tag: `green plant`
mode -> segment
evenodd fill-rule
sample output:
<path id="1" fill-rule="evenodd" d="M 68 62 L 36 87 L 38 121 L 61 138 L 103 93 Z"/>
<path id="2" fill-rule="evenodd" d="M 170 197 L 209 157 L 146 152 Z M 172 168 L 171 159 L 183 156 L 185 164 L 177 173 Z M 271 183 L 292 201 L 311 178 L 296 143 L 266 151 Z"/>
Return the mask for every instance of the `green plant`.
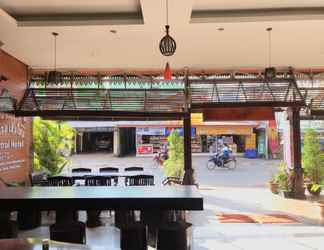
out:
<path id="1" fill-rule="evenodd" d="M 168 139 L 169 146 L 168 147 L 168 158 L 163 164 L 163 168 L 166 176 L 169 177 L 175 177 L 182 178 L 184 173 L 184 154 L 183 137 L 180 136 L 176 130 L 173 130 L 169 136 Z"/>
<path id="2" fill-rule="evenodd" d="M 291 191 L 290 190 L 288 178 L 289 180 L 288 175 L 286 171 L 286 166 L 285 162 L 281 161 L 278 167 L 278 171 L 274 177 L 274 182 L 277 183 L 278 183 L 280 190 L 281 190 L 285 192 Z"/>
<path id="3" fill-rule="evenodd" d="M 4 181 L 0 176 L 0 181 L 5 184 L 6 187 L 19 187 L 26 186 L 26 185 L 25 181 L 19 182 L 14 181 L 10 182 L 8 182 Z"/>
<path id="4" fill-rule="evenodd" d="M 318 184 L 314 184 L 316 183 L 312 184 L 311 189 L 311 191 L 315 193 L 319 191 L 320 188 L 322 188 L 322 185 Z"/>
<path id="5" fill-rule="evenodd" d="M 316 184 L 320 184 L 323 182 L 324 178 L 324 155 L 321 151 L 321 147 L 319 137 L 317 133 L 314 129 L 308 129 L 305 131 L 304 140 L 304 146 L 302 156 L 302 162 L 305 174 L 305 177 L 309 179 L 312 183 Z"/>
<path id="6" fill-rule="evenodd" d="M 43 120 L 39 118 L 35 118 L 33 124 L 34 150 L 34 162 L 33 166 L 35 171 L 44 171 L 50 175 L 56 175 L 60 173 L 68 163 L 68 162 L 63 155 L 68 149 L 70 152 L 73 146 L 74 131 L 68 124 L 59 122 Z"/>

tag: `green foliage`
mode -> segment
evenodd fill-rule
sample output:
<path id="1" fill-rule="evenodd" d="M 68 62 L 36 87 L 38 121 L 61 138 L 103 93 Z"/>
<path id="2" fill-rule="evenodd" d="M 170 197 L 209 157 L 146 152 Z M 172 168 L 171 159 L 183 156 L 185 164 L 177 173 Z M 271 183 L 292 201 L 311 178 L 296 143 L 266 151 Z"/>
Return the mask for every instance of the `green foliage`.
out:
<path id="1" fill-rule="evenodd" d="M 303 167 L 305 171 L 305 177 L 306 177 L 316 184 L 321 184 L 322 181 L 323 183 L 324 177 L 324 155 L 321 151 L 321 149 L 319 137 L 317 133 L 314 129 L 307 129 L 304 136 L 304 146 L 302 156 L 302 161 Z"/>
<path id="2" fill-rule="evenodd" d="M 0 181 L 4 183 L 7 187 L 19 187 L 26 186 L 26 183 L 24 181 L 20 182 L 12 181 L 14 182 L 8 182 L 4 181 L 0 176 Z"/>
<path id="3" fill-rule="evenodd" d="M 68 124 L 59 122 L 44 120 L 39 118 L 35 118 L 33 124 L 34 150 L 34 170 L 39 171 L 44 171 L 50 175 L 56 175 L 61 172 L 68 162 L 63 155 L 66 154 L 66 151 L 70 152 L 73 146 L 74 131 Z"/>
<path id="4" fill-rule="evenodd" d="M 169 158 L 164 162 L 163 167 L 166 176 L 169 177 L 175 177 L 182 178 L 184 173 L 184 144 L 183 137 L 179 136 L 178 132 L 175 130 L 169 135 L 168 140 L 169 145 L 168 150 L 168 154 Z"/>
<path id="5" fill-rule="evenodd" d="M 277 183 L 278 183 L 279 187 L 282 191 L 289 191 L 289 185 L 288 176 L 286 170 L 286 165 L 284 161 L 280 162 L 278 169 L 278 171 L 274 177 L 274 182 Z"/>

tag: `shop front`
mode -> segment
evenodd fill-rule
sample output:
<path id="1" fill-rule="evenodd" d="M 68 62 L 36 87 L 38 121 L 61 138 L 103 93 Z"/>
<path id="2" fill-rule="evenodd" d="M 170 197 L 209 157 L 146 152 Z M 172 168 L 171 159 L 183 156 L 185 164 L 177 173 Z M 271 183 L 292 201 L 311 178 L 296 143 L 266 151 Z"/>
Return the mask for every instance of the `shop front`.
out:
<path id="1" fill-rule="evenodd" d="M 192 153 L 214 153 L 218 151 L 224 143 L 228 144 L 234 153 L 242 154 L 250 150 L 256 151 L 256 135 L 253 131 L 253 128 L 257 125 L 247 125 L 249 126 L 241 125 L 200 125 L 192 128 Z M 156 154 L 161 150 L 164 145 L 167 145 L 167 138 L 172 131 L 173 130 L 177 130 L 180 135 L 183 135 L 183 129 L 179 127 L 168 127 L 168 124 L 162 124 L 164 127 L 136 127 L 136 154 L 139 156 Z"/>

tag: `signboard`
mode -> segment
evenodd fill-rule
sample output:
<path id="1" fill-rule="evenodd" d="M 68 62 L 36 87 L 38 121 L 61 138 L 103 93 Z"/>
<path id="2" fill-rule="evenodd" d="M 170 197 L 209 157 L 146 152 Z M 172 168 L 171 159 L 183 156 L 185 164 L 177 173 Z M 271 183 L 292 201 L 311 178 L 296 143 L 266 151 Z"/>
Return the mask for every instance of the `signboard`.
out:
<path id="1" fill-rule="evenodd" d="M 151 144 L 139 144 L 137 147 L 137 154 L 142 155 L 154 154 L 153 153 L 153 145 Z"/>
<path id="2" fill-rule="evenodd" d="M 158 136 L 165 135 L 165 128 L 136 128 L 136 134 L 139 135 L 156 135 Z"/>
<path id="3" fill-rule="evenodd" d="M 248 126 L 212 126 L 210 127 L 198 127 L 197 130 L 197 134 L 200 135 L 249 135 L 253 133 L 252 127 Z"/>
<path id="4" fill-rule="evenodd" d="M 30 159 L 31 128 L 31 120 L 28 118 L 16 118 L 8 114 L 0 113 L 0 177 L 1 177 L 8 181 L 25 180 L 29 173 Z"/>

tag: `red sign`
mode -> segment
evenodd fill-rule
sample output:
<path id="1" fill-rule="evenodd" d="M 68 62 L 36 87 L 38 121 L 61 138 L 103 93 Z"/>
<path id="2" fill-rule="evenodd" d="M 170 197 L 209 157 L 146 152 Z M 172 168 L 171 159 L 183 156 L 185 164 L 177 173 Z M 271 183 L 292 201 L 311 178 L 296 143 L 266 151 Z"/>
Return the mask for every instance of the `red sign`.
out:
<path id="1" fill-rule="evenodd" d="M 140 144 L 142 145 L 138 145 L 137 148 L 137 154 L 153 154 L 153 145 L 151 144 Z"/>

